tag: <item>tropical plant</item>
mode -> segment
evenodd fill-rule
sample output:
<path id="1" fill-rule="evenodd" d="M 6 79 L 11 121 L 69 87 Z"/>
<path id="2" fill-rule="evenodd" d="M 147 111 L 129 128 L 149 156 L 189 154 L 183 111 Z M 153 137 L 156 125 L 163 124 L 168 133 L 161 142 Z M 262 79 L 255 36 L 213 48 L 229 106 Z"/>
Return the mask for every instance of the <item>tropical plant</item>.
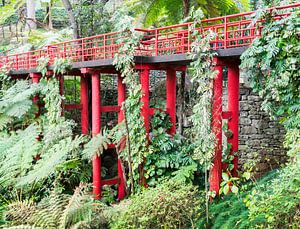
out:
<path id="1" fill-rule="evenodd" d="M 250 8 L 247 0 L 240 1 L 228 0 L 224 1 L 196 0 L 149 0 L 145 1 L 133 0 L 126 0 L 127 4 L 131 7 L 132 11 L 138 16 L 138 20 L 147 27 L 152 26 L 156 27 L 174 24 L 178 23 L 186 17 L 189 16 L 190 11 L 192 8 L 201 9 L 206 17 L 213 17 L 239 12 L 239 8 L 242 11 L 246 11 Z"/>
<path id="2" fill-rule="evenodd" d="M 7 223 L 5 224 L 8 226 L 19 225 L 23 225 L 23 227 L 42 228 L 80 228 L 92 225 L 96 228 L 105 228 L 106 223 L 105 218 L 101 214 L 105 207 L 101 202 L 95 202 L 89 193 L 89 189 L 87 185 L 82 184 L 76 188 L 73 195 L 69 195 L 60 193 L 53 192 L 47 197 L 43 199 L 40 203 L 36 204 L 30 201 L 19 201 L 13 202 L 6 206 L 7 210 L 5 215 Z"/>

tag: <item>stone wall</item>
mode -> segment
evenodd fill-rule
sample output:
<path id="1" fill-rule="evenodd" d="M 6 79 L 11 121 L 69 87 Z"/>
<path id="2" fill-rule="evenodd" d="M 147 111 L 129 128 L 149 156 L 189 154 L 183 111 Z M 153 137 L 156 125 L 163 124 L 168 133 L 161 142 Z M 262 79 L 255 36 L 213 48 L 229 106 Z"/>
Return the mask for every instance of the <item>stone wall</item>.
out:
<path id="1" fill-rule="evenodd" d="M 286 152 L 283 148 L 284 132 L 285 134 L 284 128 L 279 124 L 277 120 L 271 120 L 268 114 L 261 109 L 261 98 L 251 90 L 248 82 L 242 77 L 240 87 L 240 105 L 239 150 L 240 157 L 239 162 L 241 166 L 250 159 L 256 159 L 258 162 L 256 167 L 256 173 L 258 177 L 268 171 L 279 166 L 279 164 L 286 160 Z"/>

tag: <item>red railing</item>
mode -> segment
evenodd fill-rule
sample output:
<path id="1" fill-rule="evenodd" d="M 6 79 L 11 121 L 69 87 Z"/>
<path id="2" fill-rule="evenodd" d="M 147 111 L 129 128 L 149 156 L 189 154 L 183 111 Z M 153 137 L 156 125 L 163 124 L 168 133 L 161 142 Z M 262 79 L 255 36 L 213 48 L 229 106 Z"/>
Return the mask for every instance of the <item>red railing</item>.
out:
<path id="1" fill-rule="evenodd" d="M 79 62 L 109 59 L 114 58 L 114 56 L 122 45 L 118 43 L 120 32 L 113 32 L 111 33 L 103 34 L 59 43 L 47 46 L 42 49 L 23 53 L 15 54 L 3 57 L 0 57 L 0 67 L 5 65 L 12 70 L 27 70 L 36 68 L 38 64 L 38 59 L 42 57 L 49 57 L 51 66 L 54 62 L 54 58 L 71 58 L 73 62 Z M 201 21 L 201 27 L 196 28 L 200 33 L 204 31 L 211 30 L 217 34 L 216 38 L 211 44 L 212 50 L 225 49 L 250 45 L 255 38 L 261 36 L 262 21 L 258 21 L 254 25 L 251 18 L 254 12 L 248 12 L 204 20 Z M 191 46 L 193 39 L 190 28 L 193 23 L 186 23 L 148 30 L 142 29 L 135 30 L 144 33 L 139 47 L 136 51 L 136 55 L 143 56 L 156 56 L 178 54 L 190 52 Z M 269 9 L 270 12 L 274 12 L 273 19 L 279 19 L 290 14 L 290 10 L 299 7 L 300 3 L 296 3 L 290 5 L 282 6 Z"/>

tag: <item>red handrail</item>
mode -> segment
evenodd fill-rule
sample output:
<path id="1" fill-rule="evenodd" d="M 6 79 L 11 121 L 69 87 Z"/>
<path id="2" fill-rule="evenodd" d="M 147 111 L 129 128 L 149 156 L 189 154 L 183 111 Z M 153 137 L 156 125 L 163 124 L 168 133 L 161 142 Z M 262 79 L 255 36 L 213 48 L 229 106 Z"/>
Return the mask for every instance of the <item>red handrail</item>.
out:
<path id="1" fill-rule="evenodd" d="M 38 66 L 38 59 L 42 57 L 49 57 L 49 64 L 53 65 L 55 58 L 71 58 L 73 62 L 80 62 L 113 58 L 115 54 L 122 45 L 118 43 L 120 32 L 109 33 L 92 36 L 49 45 L 41 49 L 32 51 L 9 55 L 4 57 L 0 57 L 0 67 L 6 66 L 11 70 L 29 70 Z M 254 11 L 250 12 L 235 14 L 226 16 L 207 19 L 201 21 L 202 27 L 196 28 L 201 32 L 211 30 L 217 34 L 215 40 L 211 42 L 212 49 L 216 50 L 223 49 L 246 46 L 250 45 L 255 38 L 261 36 L 262 25 L 262 21 L 258 21 L 255 25 L 252 25 L 251 15 L 253 15 Z M 136 51 L 136 55 L 153 56 L 167 55 L 190 52 L 192 40 L 190 32 L 190 27 L 194 22 L 185 23 L 158 28 L 152 29 L 143 29 L 137 28 L 136 31 L 143 33 L 143 37 L 140 43 L 140 47 Z M 300 6 L 300 2 L 288 5 L 275 7 L 268 9 L 269 12 L 295 8 Z M 281 13 L 277 12 L 275 20 L 290 14 L 286 12 Z"/>

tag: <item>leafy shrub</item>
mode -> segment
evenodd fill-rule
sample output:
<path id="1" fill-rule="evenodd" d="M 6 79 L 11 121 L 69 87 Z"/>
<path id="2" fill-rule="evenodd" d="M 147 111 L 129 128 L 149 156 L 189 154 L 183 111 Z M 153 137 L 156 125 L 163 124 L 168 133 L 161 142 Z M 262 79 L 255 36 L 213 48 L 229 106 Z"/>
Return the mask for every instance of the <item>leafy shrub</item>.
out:
<path id="1" fill-rule="evenodd" d="M 148 188 L 141 193 L 133 196 L 127 201 L 122 202 L 121 205 L 114 207 L 111 222 L 111 228 L 119 228 L 117 229 L 126 228 L 189 228 L 197 218 L 199 214 L 199 206 L 204 205 L 205 197 L 200 198 L 196 187 L 189 185 L 185 185 L 170 180 L 161 184 L 154 188 Z"/>
<path id="2" fill-rule="evenodd" d="M 241 229 L 248 228 L 290 228 L 297 228 L 296 225 L 299 225 L 299 205 L 300 201 L 299 190 L 299 170 L 291 167 L 287 167 L 278 171 L 274 171 L 265 176 L 256 183 L 249 183 L 243 186 L 244 190 L 237 196 L 232 194 L 214 202 L 210 205 L 209 210 L 210 217 L 209 226 L 213 229 L 218 229 L 237 228 Z M 196 228 L 205 228 L 206 224 L 204 216 L 196 223 Z"/>

